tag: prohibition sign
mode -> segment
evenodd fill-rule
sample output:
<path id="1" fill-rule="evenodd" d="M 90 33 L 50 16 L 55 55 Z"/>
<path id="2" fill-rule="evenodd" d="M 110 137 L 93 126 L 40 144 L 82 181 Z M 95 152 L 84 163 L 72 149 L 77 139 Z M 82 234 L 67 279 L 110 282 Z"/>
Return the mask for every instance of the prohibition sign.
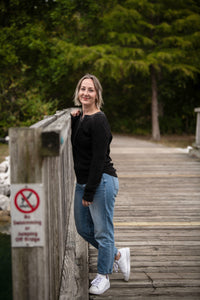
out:
<path id="1" fill-rule="evenodd" d="M 25 189 L 21 189 L 16 195 L 14 201 L 16 207 L 20 212 L 25 213 L 31 213 L 35 211 L 38 207 L 40 202 L 39 195 L 33 189 L 27 188 L 23 188 Z"/>

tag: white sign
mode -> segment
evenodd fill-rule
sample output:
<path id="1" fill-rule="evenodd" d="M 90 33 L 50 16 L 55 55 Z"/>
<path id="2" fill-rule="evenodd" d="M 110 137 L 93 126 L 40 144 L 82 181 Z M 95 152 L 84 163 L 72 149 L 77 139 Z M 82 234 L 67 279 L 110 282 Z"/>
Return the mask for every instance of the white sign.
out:
<path id="1" fill-rule="evenodd" d="M 44 246 L 44 209 L 43 184 L 12 184 L 11 187 L 11 231 L 12 247 L 39 247 Z"/>

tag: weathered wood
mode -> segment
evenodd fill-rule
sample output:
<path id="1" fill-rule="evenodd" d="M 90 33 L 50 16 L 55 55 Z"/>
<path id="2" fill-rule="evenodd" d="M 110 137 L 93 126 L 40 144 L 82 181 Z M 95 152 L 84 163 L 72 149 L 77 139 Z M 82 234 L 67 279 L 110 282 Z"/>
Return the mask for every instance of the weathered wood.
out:
<path id="1" fill-rule="evenodd" d="M 130 247 L 131 251 L 131 274 L 129 283 L 123 282 L 121 273 L 110 275 L 111 287 L 106 293 L 100 296 L 90 295 L 90 299 L 161 299 L 181 299 L 194 300 L 200 298 L 200 170 L 200 164 L 199 160 L 191 157 L 181 149 L 168 148 L 161 145 L 122 136 L 114 136 L 111 154 L 118 172 L 120 188 L 118 196 L 116 200 L 114 220 L 115 228 L 115 239 L 117 248 Z M 95 248 L 89 247 L 89 263 L 90 279 L 93 279 L 97 270 L 97 252 Z"/>
<path id="2" fill-rule="evenodd" d="M 74 206 L 72 202 L 71 207 L 68 231 L 66 245 L 65 253 L 65 257 L 63 267 L 62 279 L 59 300 L 65 300 L 78 299 L 76 300 L 88 299 L 88 276 L 86 276 L 88 272 L 87 267 L 88 248 L 87 244 L 83 242 L 82 238 L 77 234 L 75 227 L 73 214 Z"/>
<path id="3" fill-rule="evenodd" d="M 43 247 L 36 247 L 32 248 L 12 248 L 12 263 L 13 285 L 13 299 L 21 299 L 23 300 L 28 299 L 32 300 L 37 299 L 48 299 L 46 287 L 47 285 L 48 277 L 43 277 L 46 269 L 45 252 Z M 40 136 L 41 132 L 40 129 L 18 128 L 12 128 L 9 133 L 10 137 L 10 147 L 11 169 L 11 184 L 24 183 L 39 183 L 42 181 L 41 166 L 42 160 L 40 156 Z"/>
<path id="4" fill-rule="evenodd" d="M 47 116 L 42 120 L 30 126 L 30 128 L 44 128 L 55 121 L 56 120 L 56 116 L 54 115 L 50 116 Z"/>
<path id="5" fill-rule="evenodd" d="M 73 204 L 75 176 L 73 168 L 73 164 L 71 144 L 71 124 L 70 109 L 57 113 L 53 116 L 28 128 L 14 128 L 10 129 L 11 182 L 11 185 L 16 184 L 24 184 L 25 186 L 31 184 L 39 184 L 43 190 L 43 195 L 41 201 L 44 205 L 44 216 L 42 222 L 44 229 L 44 242 L 43 246 L 23 247 L 12 247 L 13 291 L 13 300 L 47 300 L 64 299 L 82 299 L 82 295 L 87 300 L 88 296 L 87 288 L 88 290 L 87 245 L 83 239 L 78 238 L 73 223 Z M 47 132 L 51 137 L 52 147 L 44 143 L 44 136 Z M 13 220 L 14 215 L 11 212 Z M 12 200 L 14 204 L 14 198 Z"/>
<path id="6" fill-rule="evenodd" d="M 142 299 L 140 300 L 149 299 L 155 299 L 164 300 L 162 299 L 171 300 L 171 299 L 178 300 L 176 299 L 194 300 L 199 299 L 200 294 L 199 292 L 199 288 L 197 287 L 165 287 L 163 288 L 145 287 L 146 286 L 141 284 L 140 286 L 136 284 L 135 287 L 117 289 L 116 286 L 110 289 L 103 295 L 98 296 L 94 295 L 90 295 L 90 299 L 114 299 L 112 300 L 118 299 L 122 300 L 123 299 L 131 299 L 135 300 Z"/>
<path id="7" fill-rule="evenodd" d="M 65 140 L 69 133 L 70 122 L 70 118 L 71 118 L 68 112 L 68 110 L 66 113 L 61 115 L 61 117 L 44 129 L 42 133 L 42 152 L 43 156 L 57 156 L 60 154 L 60 150 Z"/>
<path id="8" fill-rule="evenodd" d="M 11 184 L 18 183 L 40 183 L 42 179 L 41 169 L 42 159 L 40 155 L 41 145 L 40 135 L 41 133 L 41 129 L 19 128 L 11 128 L 9 132 L 10 140 L 10 152 L 11 174 Z"/>
<path id="9" fill-rule="evenodd" d="M 41 120 L 38 122 L 30 126 L 30 128 L 44 128 L 51 124 L 60 117 L 64 114 L 70 111 L 70 109 L 66 109 L 68 110 L 58 111 L 57 110 L 56 114 L 49 116 L 45 116 L 43 120 Z"/>
<path id="10" fill-rule="evenodd" d="M 196 137 L 195 146 L 199 148 L 200 148 L 200 106 L 199 108 L 195 108 L 195 111 L 197 114 L 196 131 Z"/>
<path id="11" fill-rule="evenodd" d="M 196 126 L 195 142 L 192 146 L 189 152 L 190 156 L 192 156 L 200 159 L 200 107 L 197 108 L 196 107 L 194 111 L 197 113 Z"/>

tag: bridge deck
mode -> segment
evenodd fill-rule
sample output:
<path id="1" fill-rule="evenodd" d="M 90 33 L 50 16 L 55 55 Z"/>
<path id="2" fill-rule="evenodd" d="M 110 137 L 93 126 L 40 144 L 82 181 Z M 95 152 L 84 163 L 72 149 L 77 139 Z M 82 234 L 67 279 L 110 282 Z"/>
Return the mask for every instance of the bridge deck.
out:
<path id="1" fill-rule="evenodd" d="M 200 299 L 200 161 L 191 157 L 182 149 L 169 148 L 156 144 L 127 137 L 115 136 L 112 145 L 112 158 L 118 171 L 120 190 L 116 201 L 114 221 L 115 225 L 115 239 L 117 247 L 131 247 L 131 275 L 129 283 L 123 282 L 121 272 L 110 275 L 111 288 L 101 296 L 90 295 L 90 299 L 122 299 L 149 300 L 153 299 L 168 300 L 177 300 L 181 299 L 194 300 Z M 90 246 L 89 253 L 89 261 L 90 279 L 94 278 L 96 271 L 97 251 Z"/>

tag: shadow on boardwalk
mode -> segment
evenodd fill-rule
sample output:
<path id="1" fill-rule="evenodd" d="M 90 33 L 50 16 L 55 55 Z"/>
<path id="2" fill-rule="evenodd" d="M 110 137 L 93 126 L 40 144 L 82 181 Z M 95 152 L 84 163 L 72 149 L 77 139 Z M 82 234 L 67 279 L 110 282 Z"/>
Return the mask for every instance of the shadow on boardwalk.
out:
<path id="1" fill-rule="evenodd" d="M 101 296 L 90 295 L 90 299 L 122 299 L 149 300 L 153 299 L 168 300 L 177 300 L 181 299 L 194 300 L 200 299 L 200 160 L 190 157 L 183 149 L 169 148 L 160 145 L 123 136 L 115 136 L 112 145 L 112 158 L 117 169 L 120 183 L 120 190 L 116 201 L 114 221 L 115 225 L 115 239 L 117 248 L 130 247 L 131 251 L 131 277 L 129 283 L 123 282 L 121 272 L 110 275 L 111 288 Z M 90 279 L 94 278 L 96 271 L 97 251 L 90 246 L 89 255 Z"/>

